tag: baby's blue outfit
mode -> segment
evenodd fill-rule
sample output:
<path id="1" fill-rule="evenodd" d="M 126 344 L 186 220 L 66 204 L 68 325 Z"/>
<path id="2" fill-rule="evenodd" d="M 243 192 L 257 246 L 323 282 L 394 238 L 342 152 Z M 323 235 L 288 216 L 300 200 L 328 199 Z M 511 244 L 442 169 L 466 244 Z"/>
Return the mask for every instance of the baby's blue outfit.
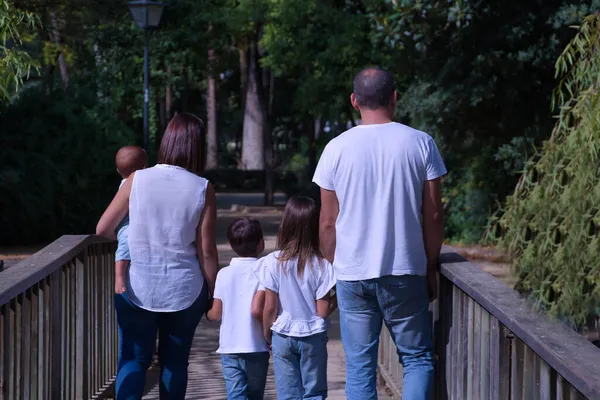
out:
<path id="1" fill-rule="evenodd" d="M 124 260 L 129 261 L 131 260 L 128 243 L 128 235 L 129 219 L 128 213 L 118 226 L 116 230 L 117 234 L 118 245 L 115 256 L 115 261 L 119 261 Z M 123 179 L 120 184 L 119 189 L 123 185 L 126 180 L 127 179 Z"/>

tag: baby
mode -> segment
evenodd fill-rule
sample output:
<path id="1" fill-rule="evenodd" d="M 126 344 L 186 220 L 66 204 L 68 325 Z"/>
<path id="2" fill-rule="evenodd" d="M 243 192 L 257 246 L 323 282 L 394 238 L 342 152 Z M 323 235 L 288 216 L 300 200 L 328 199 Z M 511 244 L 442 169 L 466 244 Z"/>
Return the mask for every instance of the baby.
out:
<path id="1" fill-rule="evenodd" d="M 127 215 L 117 228 L 118 247 L 116 252 L 115 263 L 115 294 L 123 294 L 126 290 L 126 275 L 128 266 L 130 261 L 130 257 L 128 243 L 128 233 L 129 219 Z M 129 177 L 135 171 L 146 168 L 148 162 L 146 153 L 142 148 L 135 146 L 125 146 L 118 150 L 116 154 L 116 163 L 117 171 L 123 179 L 121 182 L 120 188 Z"/>

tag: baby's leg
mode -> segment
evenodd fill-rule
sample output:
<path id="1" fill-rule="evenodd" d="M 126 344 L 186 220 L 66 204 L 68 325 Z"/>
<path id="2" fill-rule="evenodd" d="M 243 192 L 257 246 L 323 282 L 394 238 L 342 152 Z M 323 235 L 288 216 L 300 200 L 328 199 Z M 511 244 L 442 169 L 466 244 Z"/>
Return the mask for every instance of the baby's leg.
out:
<path id="1" fill-rule="evenodd" d="M 126 277 L 127 269 L 129 265 L 130 260 L 118 260 L 115 264 L 115 294 L 123 294 L 126 290 Z"/>

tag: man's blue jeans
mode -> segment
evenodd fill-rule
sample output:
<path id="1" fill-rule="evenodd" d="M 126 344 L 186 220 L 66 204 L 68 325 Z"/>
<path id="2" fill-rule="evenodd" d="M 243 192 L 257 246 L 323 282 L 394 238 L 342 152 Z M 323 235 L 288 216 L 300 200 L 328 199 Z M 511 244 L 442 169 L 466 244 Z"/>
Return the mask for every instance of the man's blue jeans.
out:
<path id="1" fill-rule="evenodd" d="M 405 274 L 402 276 L 389 276 L 363 281 L 337 281 L 338 304 L 340 311 L 342 340 L 346 358 L 346 395 L 348 400 L 377 400 L 376 378 L 379 338 L 383 321 L 386 325 L 396 345 L 400 361 L 403 365 L 403 400 L 430 400 L 432 395 L 434 372 L 431 319 L 428 310 L 429 303 L 426 277 Z"/>
<path id="2" fill-rule="evenodd" d="M 327 333 L 323 332 L 307 337 L 292 337 L 278 334 L 274 332 L 272 338 L 272 347 L 277 395 L 277 400 L 298 400 L 302 399 L 321 400 L 327 398 Z"/>
<path id="3" fill-rule="evenodd" d="M 120 347 L 116 385 L 116 400 L 140 400 L 144 390 L 146 372 L 152 361 L 156 344 L 157 332 L 159 337 L 159 346 L 158 351 L 161 368 L 160 389 L 160 400 L 184 400 L 187 388 L 188 370 L 188 361 L 195 330 L 208 305 L 208 293 L 206 283 L 200 295 L 190 308 L 176 312 L 154 312 L 142 309 L 131 303 L 125 293 L 121 295 L 115 295 L 115 305 L 119 330 Z"/>
<path id="4" fill-rule="evenodd" d="M 263 400 L 269 363 L 269 352 L 256 352 L 254 353 L 232 354 L 221 354 L 223 376 L 225 380 L 228 400 Z"/>

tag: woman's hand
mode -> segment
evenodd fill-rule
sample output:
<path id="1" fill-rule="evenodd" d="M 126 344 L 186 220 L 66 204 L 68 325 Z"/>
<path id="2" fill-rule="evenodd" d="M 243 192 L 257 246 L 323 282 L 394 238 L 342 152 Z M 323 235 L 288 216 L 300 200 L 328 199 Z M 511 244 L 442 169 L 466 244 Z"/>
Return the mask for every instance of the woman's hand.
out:
<path id="1" fill-rule="evenodd" d="M 134 174 L 133 172 L 116 194 L 112 201 L 100 219 L 97 225 L 96 232 L 97 235 L 105 237 L 109 239 L 116 239 L 116 229 L 120 222 L 124 219 L 128 212 L 129 208 L 129 200 Z"/>

